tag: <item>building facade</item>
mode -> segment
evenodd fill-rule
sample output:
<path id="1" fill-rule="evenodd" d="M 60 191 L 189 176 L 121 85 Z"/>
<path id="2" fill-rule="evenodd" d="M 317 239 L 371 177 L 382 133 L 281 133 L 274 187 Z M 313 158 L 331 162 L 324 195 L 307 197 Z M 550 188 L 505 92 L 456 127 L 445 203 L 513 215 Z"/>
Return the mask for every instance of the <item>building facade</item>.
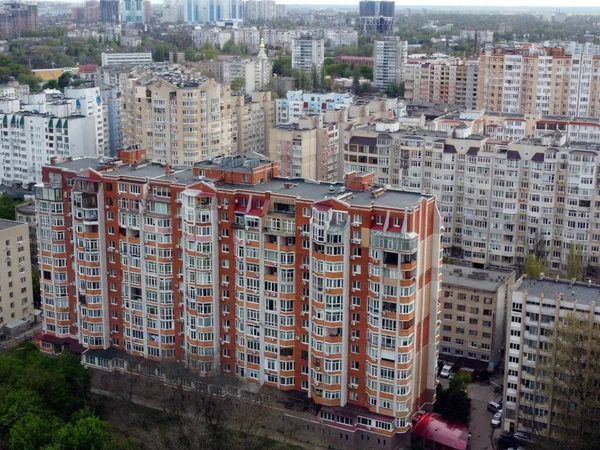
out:
<path id="1" fill-rule="evenodd" d="M 53 352 L 51 343 L 73 341 L 88 349 L 84 361 L 117 370 L 129 355 L 159 362 L 178 362 L 201 374 L 231 374 L 249 383 L 302 393 L 320 406 L 319 420 L 335 429 L 358 431 L 347 445 L 360 446 L 359 434 L 388 441 L 380 448 L 391 449 L 409 434 L 411 414 L 434 402 L 439 328 L 437 323 L 441 276 L 440 217 L 432 197 L 373 187 L 371 174 L 346 174 L 346 184 L 317 183 L 277 177 L 277 164 L 238 157 L 199 163 L 193 168 L 174 172 L 167 166 L 94 163 L 88 160 L 75 160 L 45 168 L 43 182 L 36 186 L 40 236 L 42 267 L 42 282 L 44 325 L 39 340 L 42 351 Z M 76 266 L 53 263 L 74 254 Z M 63 227 L 50 225 L 52 218 L 63 220 Z M 104 349 L 113 349 L 114 359 L 106 359 Z"/>
<path id="2" fill-rule="evenodd" d="M 117 24 L 121 22 L 121 15 L 120 4 L 119 0 L 100 0 L 100 21 L 106 23 Z"/>
<path id="3" fill-rule="evenodd" d="M 2 248 L 2 260 L 3 272 L 0 278 L 0 327 L 17 320 L 32 320 L 34 313 L 33 296 L 31 274 L 31 267 L 29 233 L 29 226 L 25 223 L 0 219 L 0 244 Z"/>
<path id="4" fill-rule="evenodd" d="M 505 48 L 501 47 L 493 47 L 485 50 L 480 56 L 479 63 L 478 108 L 492 112 L 515 113 L 538 113 L 549 115 L 588 117 L 600 117 L 600 84 L 593 74 L 600 66 L 600 57 L 593 55 L 565 55 L 565 48 L 538 48 L 533 44 L 526 46 Z"/>
<path id="5" fill-rule="evenodd" d="M 389 37 L 382 40 L 378 40 L 374 42 L 374 48 L 373 61 L 374 59 L 373 82 L 374 86 L 384 89 L 395 83 L 399 84 L 403 82 L 405 77 L 408 49 L 408 45 L 406 41 L 402 41 L 397 37 Z"/>
<path id="6" fill-rule="evenodd" d="M 237 119 L 228 87 L 217 82 L 191 73 L 183 73 L 177 70 L 158 74 L 150 70 L 135 74 L 131 74 L 124 94 L 123 113 L 125 118 L 131 125 L 124 129 L 124 146 L 137 145 L 147 149 L 149 157 L 154 160 L 175 165 L 189 166 L 201 160 L 221 156 L 230 156 L 237 153 Z"/>
<path id="7" fill-rule="evenodd" d="M 461 266 L 445 264 L 443 268 L 442 297 L 442 325 L 440 349 L 440 359 L 462 367 L 466 367 L 481 372 L 495 369 L 503 356 L 506 334 L 506 310 L 509 296 L 515 283 L 515 271 L 484 270 Z"/>
<path id="8" fill-rule="evenodd" d="M 508 310 L 507 346 L 507 360 L 504 383 L 503 427 L 507 432 L 519 429 L 533 429 L 541 435 L 553 434 L 563 420 L 553 418 L 564 415 L 564 411 L 576 412 L 577 404 L 565 404 L 565 395 L 558 392 L 558 387 L 553 386 L 546 377 L 542 378 L 544 359 L 551 358 L 549 350 L 557 324 L 569 314 L 573 314 L 596 330 L 600 321 L 600 307 L 597 302 L 600 291 L 600 286 L 589 283 L 576 283 L 572 281 L 546 277 L 542 274 L 539 279 L 520 278 L 512 295 Z M 569 375 L 558 372 L 557 376 L 566 381 Z M 579 374 L 584 371 L 573 367 L 574 373 Z M 564 437 L 564 430 L 559 431 Z"/>
<path id="9" fill-rule="evenodd" d="M 103 51 L 102 56 L 102 60 L 101 62 L 103 67 L 112 66 L 122 66 L 143 65 L 152 64 L 152 52 L 136 53 L 104 53 Z"/>
<path id="10" fill-rule="evenodd" d="M 38 29 L 39 24 L 37 3 L 33 2 L 28 2 L 10 1 L 0 5 L 0 40 L 6 40 L 20 38 L 24 31 L 34 31 Z"/>
<path id="11" fill-rule="evenodd" d="M 306 36 L 302 36 L 291 40 L 292 68 L 293 69 L 303 72 L 310 77 L 313 72 L 313 68 L 316 70 L 317 76 L 320 79 L 324 61 L 324 40 Z"/>
<path id="12" fill-rule="evenodd" d="M 391 1 L 364 0 L 359 2 L 359 12 L 360 20 L 359 27 L 361 34 L 373 35 L 378 34 L 382 35 L 393 34 L 394 30 L 395 2 Z"/>

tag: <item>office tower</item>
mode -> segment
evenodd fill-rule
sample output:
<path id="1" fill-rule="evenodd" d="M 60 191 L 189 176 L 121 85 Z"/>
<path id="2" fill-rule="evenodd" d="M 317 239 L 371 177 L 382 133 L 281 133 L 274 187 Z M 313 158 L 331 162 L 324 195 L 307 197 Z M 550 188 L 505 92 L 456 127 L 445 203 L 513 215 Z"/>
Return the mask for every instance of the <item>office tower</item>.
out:
<path id="1" fill-rule="evenodd" d="M 600 67 L 600 58 L 590 54 L 584 55 L 565 55 L 565 48 L 541 48 L 530 44 L 526 45 L 506 48 L 495 47 L 487 49 L 480 55 L 478 104 L 478 108 L 492 112 L 513 113 L 539 113 L 547 115 L 590 117 L 600 117 L 600 96 L 596 95 L 600 88 L 599 81 L 591 74 Z"/>
<path id="2" fill-rule="evenodd" d="M 181 364 L 203 375 L 230 374 L 246 382 L 303 395 L 320 406 L 317 421 L 333 428 L 331 435 L 348 434 L 354 447 L 361 445 L 360 435 L 388 441 L 382 448 L 393 449 L 409 434 L 412 414 L 434 402 L 439 332 L 438 315 L 441 276 L 440 217 L 433 197 L 375 187 L 371 174 L 348 173 L 344 183 L 324 183 L 278 177 L 277 163 L 237 157 L 200 162 L 185 170 L 146 162 L 141 148 L 120 153 L 131 164 L 87 159 L 67 161 L 44 169 L 44 181 L 35 188 L 42 242 L 59 247 L 48 259 L 42 253 L 43 333 L 38 337 L 42 350 L 52 353 L 54 347 L 73 342 L 87 349 L 84 362 L 110 370 L 124 368 L 131 357 Z M 51 211 L 64 219 L 64 226 L 50 226 Z M 73 264 L 57 264 L 71 253 Z"/>
<path id="3" fill-rule="evenodd" d="M 237 154 L 237 122 L 231 100 L 229 87 L 195 74 L 175 71 L 159 74 L 141 69 L 140 73 L 131 73 L 124 96 L 124 119 L 131 124 L 124 131 L 124 142 L 126 146 L 137 144 L 148 150 L 148 154 L 151 159 L 176 165 L 191 165 L 203 159 Z"/>
<path id="4" fill-rule="evenodd" d="M 407 41 L 401 41 L 399 37 L 388 37 L 374 42 L 374 63 L 373 84 L 377 87 L 384 89 L 388 87 L 393 83 L 403 83 L 405 74 L 405 67 L 407 62 L 408 46 Z"/>
<path id="5" fill-rule="evenodd" d="M 13 39 L 21 37 L 24 31 L 33 31 L 37 30 L 39 25 L 37 5 L 35 2 L 29 3 L 14 1 L 10 1 L 5 3 L 0 4 L 0 39 L 5 40 Z"/>
<path id="6" fill-rule="evenodd" d="M 521 278 L 511 296 L 508 309 L 506 352 L 504 383 L 503 427 L 506 431 L 535 430 L 534 439 L 549 436 L 563 440 L 573 424 L 579 424 L 582 416 L 590 415 L 590 410 L 580 411 L 580 395 L 593 399 L 599 382 L 596 368 L 598 328 L 600 321 L 600 307 L 597 301 L 600 294 L 600 288 L 597 284 L 576 282 L 542 275 L 538 278 L 533 279 Z M 559 347 L 560 355 L 552 354 L 558 332 L 562 340 L 567 327 L 582 330 L 565 342 L 574 346 L 567 350 L 572 352 L 572 357 L 564 353 L 566 349 Z M 590 426 L 597 426 L 597 417 L 594 413 L 588 422 Z M 572 384 L 573 390 L 565 388 Z M 581 436 L 577 430 L 576 435 Z"/>
<path id="7" fill-rule="evenodd" d="M 507 303 L 515 282 L 515 272 L 511 270 L 485 270 L 462 266 L 445 264 L 443 268 L 442 290 L 443 298 L 439 299 L 442 304 L 442 322 L 440 348 L 440 359 L 458 366 L 472 369 L 478 372 L 495 369 L 503 356 L 506 335 L 505 330 Z"/>
<path id="8" fill-rule="evenodd" d="M 30 256 L 29 226 L 25 223 L 0 219 L 0 246 L 2 250 L 2 276 L 0 276 L 0 323 L 1 328 L 7 326 L 18 328 L 21 322 L 31 322 L 34 316 L 33 294 L 31 276 L 32 268 Z"/>
<path id="9" fill-rule="evenodd" d="M 301 36 L 295 39 L 292 39 L 291 44 L 292 64 L 292 68 L 304 72 L 308 77 L 312 76 L 314 67 L 316 71 L 319 80 L 321 76 L 321 72 L 324 62 L 324 39 L 317 39 L 307 36 Z"/>
<path id="10" fill-rule="evenodd" d="M 395 9 L 395 1 L 374 1 L 368 0 L 359 2 L 359 12 L 360 20 L 359 29 L 361 34 L 393 34 Z"/>
<path id="11" fill-rule="evenodd" d="M 100 21 L 107 23 L 113 23 L 117 24 L 121 22 L 121 15 L 120 4 L 119 0 L 100 0 Z"/>
<path id="12" fill-rule="evenodd" d="M 183 22 L 184 18 L 184 4 L 182 0 L 165 0 L 163 3 L 163 9 L 162 22 L 169 23 L 179 23 Z"/>

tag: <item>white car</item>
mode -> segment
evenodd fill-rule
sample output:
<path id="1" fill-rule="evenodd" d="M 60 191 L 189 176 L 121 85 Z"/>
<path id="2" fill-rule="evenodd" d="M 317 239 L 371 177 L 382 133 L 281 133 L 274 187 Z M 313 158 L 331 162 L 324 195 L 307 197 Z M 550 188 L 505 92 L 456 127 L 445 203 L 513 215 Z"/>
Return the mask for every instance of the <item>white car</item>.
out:
<path id="1" fill-rule="evenodd" d="M 449 365 L 444 365 L 440 373 L 440 377 L 445 378 L 449 378 L 450 376 L 452 367 Z"/>
<path id="2" fill-rule="evenodd" d="M 500 411 L 496 412 L 491 420 L 491 426 L 495 428 L 500 427 L 501 425 L 502 414 L 502 410 L 498 410 Z"/>

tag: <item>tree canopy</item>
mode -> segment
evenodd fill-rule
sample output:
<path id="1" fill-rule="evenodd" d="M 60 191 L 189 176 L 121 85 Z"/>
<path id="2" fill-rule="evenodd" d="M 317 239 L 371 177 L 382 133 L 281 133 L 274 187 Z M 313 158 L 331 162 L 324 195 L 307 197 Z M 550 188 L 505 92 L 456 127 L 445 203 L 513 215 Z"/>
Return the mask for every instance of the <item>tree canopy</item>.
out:
<path id="1" fill-rule="evenodd" d="M 436 388 L 436 401 L 434 404 L 434 412 L 438 413 L 447 418 L 459 421 L 468 425 L 470 421 L 471 403 L 467 390 L 472 376 L 468 373 L 458 371 L 449 382 L 449 387 L 445 390 L 440 383 Z"/>
<path id="2" fill-rule="evenodd" d="M 11 350 L 8 354 L 0 355 L 0 443 L 7 443 L 10 450 L 67 450 L 71 449 L 90 450 L 134 450 L 138 447 L 137 443 L 129 439 L 124 439 L 112 433 L 107 423 L 96 417 L 90 409 L 90 372 L 81 365 L 79 359 L 68 352 L 64 352 L 55 359 L 42 354 L 33 344 L 23 344 Z"/>

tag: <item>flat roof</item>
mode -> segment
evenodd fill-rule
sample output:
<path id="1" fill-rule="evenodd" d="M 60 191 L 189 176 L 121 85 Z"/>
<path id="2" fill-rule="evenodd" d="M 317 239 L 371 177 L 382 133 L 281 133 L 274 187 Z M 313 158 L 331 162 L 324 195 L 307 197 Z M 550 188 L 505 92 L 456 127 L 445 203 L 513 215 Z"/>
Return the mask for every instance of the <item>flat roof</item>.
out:
<path id="1" fill-rule="evenodd" d="M 430 441 L 432 441 L 454 450 L 466 450 L 468 443 L 468 436 L 469 434 L 467 426 L 457 421 L 446 419 L 437 414 L 427 413 L 418 418 L 418 422 L 413 427 L 412 434 Z"/>
<path id="2" fill-rule="evenodd" d="M 51 166 L 52 167 L 58 167 L 77 172 L 86 169 L 92 169 L 97 170 L 105 167 L 105 163 L 102 162 L 98 157 L 88 156 L 81 157 L 75 158 L 68 160 L 62 161 Z"/>
<path id="3" fill-rule="evenodd" d="M 592 302 L 600 303 L 600 285 L 577 282 L 573 283 L 568 280 L 558 280 L 550 278 L 538 279 L 524 278 L 516 290 L 518 292 L 527 292 L 528 296 L 539 297 L 543 296 L 553 300 L 557 299 L 563 293 L 565 301 L 574 301 L 578 303 L 588 305 Z"/>
<path id="4" fill-rule="evenodd" d="M 26 223 L 22 222 L 14 221 L 10 220 L 0 219 L 0 231 L 2 231 L 20 226 L 24 225 L 28 225 Z"/>
<path id="5" fill-rule="evenodd" d="M 487 291 L 495 292 L 515 271 L 504 270 L 486 270 L 456 265 L 446 264 L 442 266 L 443 279 L 441 284 L 446 285 L 452 285 Z"/>

